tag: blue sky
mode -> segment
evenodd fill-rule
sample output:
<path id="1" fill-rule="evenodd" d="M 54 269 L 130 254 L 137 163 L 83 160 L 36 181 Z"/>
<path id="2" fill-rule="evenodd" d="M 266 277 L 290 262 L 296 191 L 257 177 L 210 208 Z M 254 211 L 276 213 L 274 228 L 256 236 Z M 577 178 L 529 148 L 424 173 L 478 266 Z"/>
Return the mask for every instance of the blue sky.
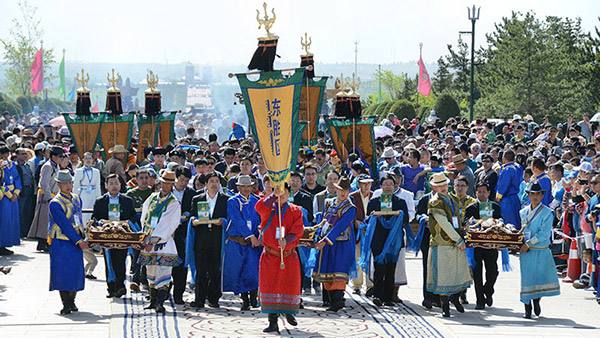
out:
<path id="1" fill-rule="evenodd" d="M 85 62 L 126 62 L 175 63 L 187 61 L 203 64 L 246 64 L 256 45 L 256 38 L 264 32 L 257 30 L 255 9 L 262 8 L 262 1 L 250 0 L 221 0 L 217 1 L 197 0 L 105 0 L 101 1 L 49 0 L 29 0 L 37 8 L 44 28 L 44 44 L 60 51 L 65 47 L 69 60 Z M 425 61 L 432 62 L 446 52 L 446 45 L 457 41 L 458 31 L 471 29 L 467 16 L 467 6 L 475 4 L 481 6 L 481 14 L 476 29 L 477 46 L 484 42 L 484 34 L 493 30 L 494 23 L 514 11 L 534 10 L 537 15 L 581 17 L 585 30 L 592 30 L 595 24 L 599 26 L 600 0 L 489 0 L 485 1 L 439 0 L 372 0 L 368 1 L 312 0 L 270 0 L 267 5 L 274 7 L 278 18 L 271 31 L 280 36 L 278 51 L 282 61 L 296 61 L 301 51 L 300 36 L 308 32 L 313 42 L 312 49 L 319 63 L 354 62 L 354 41 L 359 40 L 358 62 L 387 63 L 416 60 L 418 56 L 418 44 L 422 42 Z M 11 23 L 9 18 L 18 16 L 17 1 L 2 0 L 0 4 L 0 37 L 7 38 Z"/>

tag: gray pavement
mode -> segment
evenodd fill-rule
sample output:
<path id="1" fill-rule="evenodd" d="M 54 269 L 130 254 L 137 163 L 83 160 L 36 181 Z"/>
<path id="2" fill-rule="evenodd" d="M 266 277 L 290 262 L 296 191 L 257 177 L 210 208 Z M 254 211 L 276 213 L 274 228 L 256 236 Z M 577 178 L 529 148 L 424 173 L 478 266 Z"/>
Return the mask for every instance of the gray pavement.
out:
<path id="1" fill-rule="evenodd" d="M 25 241 L 20 247 L 12 248 L 16 255 L 0 258 L 0 265 L 13 265 L 10 275 L 0 275 L 0 337 L 86 337 L 192 337 L 263 336 L 262 330 L 266 325 L 266 318 L 256 310 L 239 313 L 239 299 L 232 295 L 225 295 L 220 309 L 193 310 L 186 305 L 176 306 L 168 300 L 166 316 L 158 316 L 144 308 L 144 294 L 130 294 L 119 300 L 105 298 L 104 268 L 101 256 L 95 274 L 99 279 L 95 281 L 86 280 L 86 289 L 77 296 L 77 304 L 81 312 L 65 316 L 58 315 L 61 306 L 58 292 L 48 292 L 49 264 L 48 254 L 35 253 L 35 242 Z M 427 311 L 421 307 L 421 260 L 408 253 L 407 270 L 409 284 L 400 289 L 399 296 L 405 301 L 402 306 L 377 308 L 367 298 L 346 293 L 347 308 L 337 314 L 326 313 L 319 307 L 320 295 L 304 296 L 306 307 L 298 316 L 299 326 L 295 328 L 280 321 L 283 336 L 299 337 L 526 337 L 600 337 L 600 307 L 593 298 L 593 293 L 575 289 L 569 284 L 561 283 L 561 296 L 542 299 L 542 317 L 535 320 L 522 319 L 523 306 L 519 301 L 519 282 L 518 259 L 511 256 L 514 271 L 499 274 L 493 307 L 480 311 L 474 310 L 474 292 L 472 288 L 467 292 L 470 303 L 465 314 L 454 313 L 452 318 L 443 318 L 439 309 Z M 192 295 L 187 293 L 185 301 L 191 301 Z"/>

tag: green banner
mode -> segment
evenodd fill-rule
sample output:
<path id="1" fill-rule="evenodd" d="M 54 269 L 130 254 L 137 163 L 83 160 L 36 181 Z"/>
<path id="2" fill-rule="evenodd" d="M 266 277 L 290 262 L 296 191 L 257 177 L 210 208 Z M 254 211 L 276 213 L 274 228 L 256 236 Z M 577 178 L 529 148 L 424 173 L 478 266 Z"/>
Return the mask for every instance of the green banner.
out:
<path id="1" fill-rule="evenodd" d="M 296 68 L 292 75 L 283 75 L 281 71 L 261 72 L 259 78 L 255 81 L 249 80 L 246 74 L 236 74 L 241 89 L 252 133 L 258 145 L 269 174 L 275 186 L 280 186 L 288 179 L 290 171 L 294 169 L 300 143 L 298 131 L 302 131 L 298 121 L 298 113 L 304 73 L 304 68 Z"/>
<path id="2" fill-rule="evenodd" d="M 75 147 L 81 156 L 87 152 L 93 152 L 97 142 L 101 125 L 104 118 L 104 114 L 77 115 L 66 113 L 63 115 L 73 141 Z"/>
<path id="3" fill-rule="evenodd" d="M 369 167 L 371 175 L 374 179 L 378 178 L 377 167 L 377 158 L 376 153 L 374 131 L 375 117 L 369 117 L 367 118 L 353 120 L 349 119 L 331 118 L 326 119 L 327 126 L 331 136 L 336 151 L 342 162 L 346 162 L 350 153 L 356 153 Z"/>
<path id="4" fill-rule="evenodd" d="M 302 146 L 311 146 L 317 144 L 317 135 L 319 119 L 324 97 L 326 84 L 329 77 L 322 77 L 318 80 L 308 78 L 304 79 L 302 89 L 299 110 L 299 120 L 308 123 L 302 135 Z"/>
<path id="5" fill-rule="evenodd" d="M 104 149 L 103 157 L 106 159 L 109 151 L 116 145 L 123 145 L 127 150 L 130 147 L 133 129 L 134 114 L 121 115 L 107 114 L 103 114 L 104 118 L 100 128 L 99 143 Z"/>
<path id="6" fill-rule="evenodd" d="M 171 112 L 169 113 L 164 113 L 158 116 L 160 117 L 158 135 L 158 146 L 164 147 L 170 143 L 174 145 L 175 137 L 174 125 L 175 123 L 176 112 Z"/>

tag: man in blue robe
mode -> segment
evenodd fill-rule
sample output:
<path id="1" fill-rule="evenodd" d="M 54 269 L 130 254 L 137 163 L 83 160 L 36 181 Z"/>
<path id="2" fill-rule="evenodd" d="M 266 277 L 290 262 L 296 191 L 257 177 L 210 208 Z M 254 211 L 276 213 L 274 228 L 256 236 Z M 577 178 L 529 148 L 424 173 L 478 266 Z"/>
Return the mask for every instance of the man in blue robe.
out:
<path id="1" fill-rule="evenodd" d="M 520 184 L 522 180 L 521 171 L 517 164 L 514 163 L 515 157 L 515 153 L 511 150 L 507 150 L 503 156 L 503 164 L 499 174 L 497 186 L 496 200 L 500 204 L 502 212 L 502 217 L 505 223 L 514 225 L 518 229 L 520 229 L 521 224 L 519 216 L 520 204 L 519 198 L 518 196 Z"/>
<path id="2" fill-rule="evenodd" d="M 63 309 L 59 313 L 66 315 L 78 310 L 75 304 L 76 292 L 84 289 L 84 279 L 83 250 L 88 249 L 88 245 L 84 240 L 85 236 L 82 223 L 81 202 L 80 198 L 72 193 L 73 185 L 73 178 L 68 170 L 60 170 L 55 179 L 61 191 L 49 202 L 49 210 L 48 241 L 50 245 L 50 291 L 59 290 L 63 305 Z"/>
<path id="3" fill-rule="evenodd" d="M 538 182 L 544 191 L 544 195 L 542 201 L 542 205 L 549 206 L 553 199 L 552 192 L 552 183 L 546 172 L 546 165 L 543 159 L 539 158 L 535 158 L 532 162 L 531 167 L 533 174 L 531 181 L 534 182 Z"/>
<path id="4" fill-rule="evenodd" d="M 257 298 L 258 286 L 258 276 L 259 260 L 261 252 L 258 227 L 261 219 L 255 209 L 255 205 L 258 200 L 252 193 L 254 183 L 251 177 L 247 175 L 239 175 L 236 184 L 239 192 L 227 201 L 227 216 L 229 223 L 225 231 L 226 238 L 224 247 L 223 274 L 223 291 L 240 294 L 243 302 L 241 309 L 243 311 L 249 310 L 251 305 L 254 309 L 259 307 Z"/>
<path id="5" fill-rule="evenodd" d="M 10 255 L 14 253 L 5 247 L 15 246 L 20 244 L 20 226 L 19 201 L 19 195 L 22 189 L 20 176 L 17 170 L 16 164 L 8 159 L 10 151 L 6 146 L 0 148 L 0 167 L 3 171 L 2 181 L 0 187 L 0 215 L 3 215 L 0 219 L 0 255 Z"/>

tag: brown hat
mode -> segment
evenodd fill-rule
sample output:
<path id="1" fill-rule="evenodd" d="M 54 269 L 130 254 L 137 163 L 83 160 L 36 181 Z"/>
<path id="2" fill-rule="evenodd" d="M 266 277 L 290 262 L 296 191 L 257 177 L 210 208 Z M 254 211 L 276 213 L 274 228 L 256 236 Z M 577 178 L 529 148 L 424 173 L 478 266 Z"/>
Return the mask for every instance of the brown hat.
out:
<path id="1" fill-rule="evenodd" d="M 456 166 L 457 164 L 461 164 L 467 162 L 461 154 L 456 154 L 458 155 L 454 155 L 452 159 L 452 163 Z"/>
<path id="2" fill-rule="evenodd" d="M 176 180 L 176 174 L 174 171 L 170 170 L 163 169 L 162 171 L 161 169 L 159 181 L 161 182 L 174 184 Z"/>
<path id="3" fill-rule="evenodd" d="M 440 186 L 444 185 L 449 184 L 449 180 L 444 173 L 436 173 L 432 175 L 429 181 L 430 185 L 435 187 L 436 186 Z"/>
<path id="4" fill-rule="evenodd" d="M 346 177 L 341 177 L 338 182 L 335 184 L 334 185 L 337 189 L 344 190 L 350 190 L 350 180 Z"/>

